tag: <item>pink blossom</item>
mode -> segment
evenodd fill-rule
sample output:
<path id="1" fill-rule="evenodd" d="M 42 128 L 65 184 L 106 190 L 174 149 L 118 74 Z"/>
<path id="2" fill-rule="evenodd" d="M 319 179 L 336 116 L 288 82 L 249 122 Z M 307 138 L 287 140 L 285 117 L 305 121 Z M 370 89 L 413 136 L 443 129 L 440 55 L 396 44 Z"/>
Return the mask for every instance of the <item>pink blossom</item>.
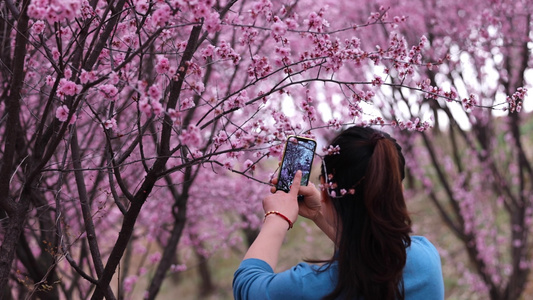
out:
<path id="1" fill-rule="evenodd" d="M 64 71 L 64 77 L 67 78 L 71 78 L 72 74 L 72 70 L 68 67 L 66 67 Z"/>
<path id="2" fill-rule="evenodd" d="M 46 85 L 52 87 L 54 85 L 55 79 L 55 78 L 50 75 L 47 75 L 46 78 Z"/>
<path id="3" fill-rule="evenodd" d="M 29 17 L 36 19 L 42 19 L 45 17 L 46 13 L 46 8 L 41 6 L 37 3 L 36 2 L 38 1 L 32 1 L 32 2 L 29 6 L 28 4 L 28 9 L 27 13 Z"/>
<path id="4" fill-rule="evenodd" d="M 75 0 L 66 0 L 68 1 L 63 1 L 62 16 L 62 17 L 67 19 L 68 20 L 72 20 L 80 14 L 83 1 Z"/>
<path id="5" fill-rule="evenodd" d="M 180 116 L 180 112 L 175 110 L 176 109 L 168 109 L 168 114 L 170 117 L 172 121 L 176 122 Z"/>
<path id="6" fill-rule="evenodd" d="M 241 59 L 239 54 L 230 46 L 230 44 L 225 41 L 221 41 L 219 45 L 220 46 L 216 48 L 215 52 L 220 58 L 225 59 L 232 60 L 233 64 L 237 64 L 240 60 Z"/>
<path id="7" fill-rule="evenodd" d="M 181 272 L 186 271 L 187 270 L 187 266 L 184 264 L 180 264 L 178 265 L 172 264 L 170 269 L 172 273 Z"/>
<path id="8" fill-rule="evenodd" d="M 244 107 L 247 101 L 249 101 L 246 90 L 243 91 L 238 94 L 238 95 L 229 102 L 229 108 L 240 108 Z"/>
<path id="9" fill-rule="evenodd" d="M 138 276 L 134 275 L 129 275 L 129 276 L 125 278 L 123 282 L 123 286 L 124 292 L 128 293 L 132 292 L 135 285 L 138 279 Z"/>
<path id="10" fill-rule="evenodd" d="M 84 84 L 88 82 L 93 81 L 97 79 L 97 77 L 94 72 L 95 71 L 91 71 L 87 72 L 86 70 L 82 69 L 80 77 L 80 81 L 83 85 Z"/>
<path id="11" fill-rule="evenodd" d="M 223 162 L 224 167 L 229 170 L 232 170 L 234 166 L 233 163 L 234 162 L 230 159 L 225 159 Z"/>
<path id="12" fill-rule="evenodd" d="M 205 86 L 204 86 L 203 82 L 198 80 L 199 81 L 194 81 L 189 84 L 191 88 L 192 89 L 197 93 L 199 94 L 203 92 L 205 90 Z"/>
<path id="13" fill-rule="evenodd" d="M 305 113 L 302 119 L 312 122 L 317 120 L 316 116 L 317 116 L 316 112 L 316 108 L 312 105 L 312 99 L 311 97 L 307 97 L 307 99 L 302 103 L 302 107 Z"/>
<path id="14" fill-rule="evenodd" d="M 298 26 L 298 24 L 296 20 L 292 18 L 289 18 L 285 19 L 285 24 L 287 25 L 287 29 L 295 30 Z"/>
<path id="15" fill-rule="evenodd" d="M 214 146 L 218 148 L 219 147 L 228 140 L 228 137 L 226 132 L 225 131 L 221 131 L 213 138 L 214 144 Z"/>
<path id="16" fill-rule="evenodd" d="M 168 74 L 168 73 L 170 69 L 170 64 L 168 58 L 167 58 L 163 56 L 159 56 L 157 61 L 156 68 L 155 68 L 157 73 L 160 74 Z"/>
<path id="17" fill-rule="evenodd" d="M 148 94 L 152 100 L 158 100 L 161 96 L 161 92 L 159 88 L 155 86 L 150 86 L 148 89 Z"/>
<path id="18" fill-rule="evenodd" d="M 163 26 L 169 21 L 171 13 L 169 5 L 165 5 L 155 11 L 152 15 L 152 22 L 153 26 Z"/>
<path id="19" fill-rule="evenodd" d="M 210 10 L 211 9 L 204 4 L 206 3 L 201 3 L 199 2 L 194 9 L 193 13 L 196 18 L 203 18 L 207 16 Z"/>
<path id="20" fill-rule="evenodd" d="M 136 11 L 141 14 L 146 14 L 149 8 L 149 6 L 147 2 L 147 0 L 138 0 L 135 5 Z"/>
<path id="21" fill-rule="evenodd" d="M 281 157 L 283 150 L 283 145 L 279 144 L 281 145 L 275 145 L 270 147 L 269 150 L 269 155 L 276 158 L 281 158 Z"/>
<path id="22" fill-rule="evenodd" d="M 195 106 L 194 101 L 193 102 L 192 98 L 184 98 L 180 103 L 180 111 L 187 110 Z"/>
<path id="23" fill-rule="evenodd" d="M 104 96 L 104 98 L 109 100 L 114 101 L 116 100 L 118 95 L 118 91 L 117 87 L 111 84 L 103 84 L 105 85 L 101 85 L 99 88 L 100 93 Z"/>
<path id="24" fill-rule="evenodd" d="M 56 47 L 53 47 L 51 53 L 52 51 L 52 58 L 56 61 L 58 61 L 60 57 L 61 54 L 60 53 Z"/>
<path id="25" fill-rule="evenodd" d="M 38 20 L 32 25 L 33 33 L 35 34 L 39 34 L 43 33 L 43 32 L 45 28 L 45 24 L 42 20 Z"/>
<path id="26" fill-rule="evenodd" d="M 202 57 L 206 60 L 209 58 L 213 58 L 212 57 L 214 53 L 215 46 L 214 46 L 210 44 L 208 45 L 200 51 Z"/>
<path id="27" fill-rule="evenodd" d="M 271 26 L 272 34 L 275 37 L 283 36 L 287 31 L 287 25 L 281 21 L 277 21 L 279 22 L 276 22 Z"/>
<path id="28" fill-rule="evenodd" d="M 218 12 L 212 12 L 205 17 L 204 26 L 206 29 L 208 33 L 212 34 L 218 32 L 222 29 L 220 18 Z"/>
<path id="29" fill-rule="evenodd" d="M 64 122 L 67 121 L 69 113 L 69 110 L 67 106 L 65 105 L 61 105 L 63 106 L 59 106 L 56 110 L 56 117 L 60 122 Z"/>
<path id="30" fill-rule="evenodd" d="M 60 18 L 58 14 L 53 11 L 49 6 L 46 10 L 45 8 L 44 18 L 49 22 L 47 23 L 52 23 L 52 24 L 60 21 Z"/>
<path id="31" fill-rule="evenodd" d="M 151 116 L 152 112 L 152 107 L 149 100 L 147 99 L 143 99 L 139 101 L 139 109 L 140 111 L 148 116 Z"/>
<path id="32" fill-rule="evenodd" d="M 254 2 L 252 7 L 251 14 L 252 12 L 252 17 L 255 18 L 261 13 L 263 13 L 266 15 L 272 14 L 271 13 L 272 7 L 272 3 L 268 0 L 259 0 L 261 1 Z"/>
<path id="33" fill-rule="evenodd" d="M 202 142 L 201 133 L 200 129 L 197 126 L 193 125 L 189 125 L 186 129 L 182 130 L 181 134 L 179 135 L 179 139 L 184 145 L 189 146 L 198 147 L 201 143 Z"/>
<path id="34" fill-rule="evenodd" d="M 109 130 L 115 130 L 117 127 L 117 123 L 115 118 L 113 118 L 106 120 L 104 123 L 104 128 Z"/>
<path id="35" fill-rule="evenodd" d="M 117 85 L 119 83 L 120 79 L 119 75 L 115 72 L 113 70 L 108 76 L 109 80 L 109 84 L 113 85 Z M 116 58 L 115 59 L 116 61 Z"/>
<path id="36" fill-rule="evenodd" d="M 107 49 L 102 49 L 101 53 L 99 55 L 98 60 L 103 61 L 105 61 L 109 60 L 109 50 Z"/>
<path id="37" fill-rule="evenodd" d="M 239 38 L 239 43 L 244 46 L 245 45 L 251 45 L 255 44 L 256 41 L 259 34 L 259 33 L 256 29 L 250 28 L 245 28 Z"/>
<path id="38" fill-rule="evenodd" d="M 527 93 L 527 89 L 522 87 L 521 87 L 517 89 L 517 90 L 512 96 L 508 96 L 507 99 L 508 105 L 509 103 L 509 108 L 510 112 L 520 112 L 522 108 L 522 103 Z"/>
<path id="39" fill-rule="evenodd" d="M 375 76 L 375 77 L 372 81 L 372 86 L 381 86 L 383 82 L 383 79 L 379 76 Z"/>
<path id="40" fill-rule="evenodd" d="M 276 47 L 275 52 L 275 53 L 279 54 L 282 58 L 288 57 L 290 54 L 291 49 L 287 47 Z"/>
<path id="41" fill-rule="evenodd" d="M 323 25 L 324 21 L 320 15 L 315 12 L 313 12 L 309 14 L 308 19 L 304 20 L 304 24 L 305 22 L 309 27 L 311 30 L 315 30 L 319 32 L 322 32 L 323 30 Z"/>
<path id="42" fill-rule="evenodd" d="M 61 80 L 60 78 L 60 83 L 58 88 L 57 95 L 61 97 L 65 96 L 72 96 L 80 92 L 82 88 L 80 85 L 76 85 L 75 83 L 64 78 L 62 78 Z"/>
<path id="43" fill-rule="evenodd" d="M 252 57 L 252 64 L 249 66 L 248 71 L 248 75 L 251 77 L 262 77 L 266 76 L 270 73 L 272 72 L 272 68 L 269 63 L 268 58 L 264 56 L 260 57 L 259 55 L 256 55 Z"/>
<path id="44" fill-rule="evenodd" d="M 161 253 L 158 251 L 154 253 L 149 256 L 149 260 L 151 264 L 155 264 L 158 263 L 161 259 Z"/>
<path id="45" fill-rule="evenodd" d="M 125 44 L 131 48 L 136 48 L 138 45 L 138 40 L 134 34 L 133 33 L 129 33 L 125 35 L 124 35 L 123 39 L 122 39 Z"/>
<path id="46" fill-rule="evenodd" d="M 255 170 L 255 166 L 253 162 L 254 161 L 252 161 L 248 159 L 244 162 L 244 165 L 245 171 L 250 169 L 251 171 Z"/>
<path id="47" fill-rule="evenodd" d="M 161 117 L 163 115 L 164 109 L 162 105 L 159 101 L 150 101 L 150 104 L 155 115 L 159 117 Z"/>

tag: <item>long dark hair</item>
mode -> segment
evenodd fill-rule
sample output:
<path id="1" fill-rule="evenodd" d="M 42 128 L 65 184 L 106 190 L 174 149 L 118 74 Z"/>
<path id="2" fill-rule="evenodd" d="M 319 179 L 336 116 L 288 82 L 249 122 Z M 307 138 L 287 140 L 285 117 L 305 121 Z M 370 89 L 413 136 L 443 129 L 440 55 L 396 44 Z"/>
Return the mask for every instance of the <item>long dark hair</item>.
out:
<path id="1" fill-rule="evenodd" d="M 405 160 L 401 152 L 401 148 L 390 135 L 372 128 L 355 126 L 345 130 L 334 139 L 331 145 L 340 150 L 325 156 L 322 174 L 327 180 L 326 188 L 337 216 L 337 250 L 330 262 L 338 261 L 338 282 L 333 292 L 324 299 L 358 299 L 362 297 L 366 300 L 375 299 L 405 299 L 402 274 L 406 261 L 406 247 L 410 246 L 411 221 L 408 214 L 403 193 L 402 181 L 405 176 L 404 172 Z"/>

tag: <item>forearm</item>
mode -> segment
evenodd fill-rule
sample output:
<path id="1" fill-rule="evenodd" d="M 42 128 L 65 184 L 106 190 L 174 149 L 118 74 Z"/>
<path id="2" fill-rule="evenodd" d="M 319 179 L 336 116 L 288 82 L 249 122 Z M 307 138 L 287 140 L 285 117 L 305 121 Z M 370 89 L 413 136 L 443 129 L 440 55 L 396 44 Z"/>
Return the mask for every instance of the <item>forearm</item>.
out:
<path id="1" fill-rule="evenodd" d="M 246 253 L 244 259 L 253 258 L 261 259 L 266 262 L 275 270 L 278 261 L 280 248 L 287 233 L 288 223 L 282 217 L 275 215 L 271 215 L 266 218 L 259 234 Z"/>
<path id="2" fill-rule="evenodd" d="M 321 229 L 335 244 L 336 236 L 336 231 L 334 227 L 326 221 L 326 220 L 321 214 L 320 216 L 313 219 L 313 221 L 318 228 Z"/>

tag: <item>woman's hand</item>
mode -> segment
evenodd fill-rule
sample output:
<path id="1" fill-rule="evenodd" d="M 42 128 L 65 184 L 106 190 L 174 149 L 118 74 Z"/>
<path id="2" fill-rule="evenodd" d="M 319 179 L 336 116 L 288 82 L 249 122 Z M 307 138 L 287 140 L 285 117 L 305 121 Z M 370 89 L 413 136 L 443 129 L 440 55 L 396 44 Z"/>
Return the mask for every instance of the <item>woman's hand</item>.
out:
<path id="1" fill-rule="evenodd" d="M 297 171 L 294 177 L 292 186 L 289 192 L 287 193 L 283 191 L 276 191 L 275 186 L 277 179 L 271 181 L 274 185 L 271 189 L 272 195 L 267 196 L 263 201 L 263 208 L 266 214 L 270 211 L 277 211 L 286 216 L 294 223 L 298 216 L 298 203 L 297 198 L 300 187 L 300 183 L 302 175 L 302 171 Z"/>
<path id="2" fill-rule="evenodd" d="M 297 194 L 303 196 L 303 201 L 298 201 L 299 209 L 298 214 L 303 217 L 307 218 L 314 221 L 322 217 L 321 205 L 321 194 L 319 190 L 315 186 L 312 182 L 307 186 L 300 186 Z M 276 193 L 276 185 L 279 179 L 275 178 L 271 180 L 272 185 L 271 190 L 272 193 Z"/>
<path id="3" fill-rule="evenodd" d="M 303 201 L 299 201 L 299 215 L 306 218 L 310 219 L 314 221 L 322 217 L 322 203 L 321 194 L 319 190 L 315 186 L 312 182 L 309 186 L 300 186 L 299 192 L 298 194 L 303 196 Z"/>
<path id="4" fill-rule="evenodd" d="M 325 217 L 323 212 L 326 199 L 323 199 L 323 193 L 314 186 L 311 182 L 309 186 L 300 186 L 296 194 L 303 196 L 303 201 L 297 202 L 298 206 L 298 214 L 313 221 L 334 243 L 336 239 L 336 231 L 334 221 Z M 270 180 L 273 185 L 270 192 L 275 193 L 272 197 L 280 193 L 287 194 L 276 190 L 277 178 Z M 298 178 L 298 183 L 300 182 Z M 292 201 L 294 201 L 293 197 Z"/>

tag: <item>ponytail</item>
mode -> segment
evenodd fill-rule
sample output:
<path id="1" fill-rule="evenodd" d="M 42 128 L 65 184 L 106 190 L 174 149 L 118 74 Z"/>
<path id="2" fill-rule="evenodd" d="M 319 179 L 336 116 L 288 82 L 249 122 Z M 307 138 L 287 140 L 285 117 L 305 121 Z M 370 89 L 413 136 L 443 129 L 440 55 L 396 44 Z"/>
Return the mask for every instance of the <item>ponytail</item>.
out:
<path id="1" fill-rule="evenodd" d="M 333 186 L 337 191 L 330 191 L 329 195 L 340 195 L 339 191 L 350 189 L 354 193 L 344 193 L 340 196 L 330 197 L 338 217 L 337 240 L 337 252 L 330 262 L 338 261 L 339 279 L 335 290 L 324 299 L 335 299 L 339 297 L 350 299 L 362 297 L 366 300 L 373 299 L 404 299 L 402 272 L 406 262 L 406 247 L 410 246 L 411 221 L 408 214 L 403 193 L 402 183 L 405 161 L 399 145 L 388 134 L 366 127 L 351 127 L 343 132 L 333 141 L 332 145 L 341 147 L 339 155 L 327 155 L 324 160 L 328 173 L 323 175 L 334 180 Z"/>

